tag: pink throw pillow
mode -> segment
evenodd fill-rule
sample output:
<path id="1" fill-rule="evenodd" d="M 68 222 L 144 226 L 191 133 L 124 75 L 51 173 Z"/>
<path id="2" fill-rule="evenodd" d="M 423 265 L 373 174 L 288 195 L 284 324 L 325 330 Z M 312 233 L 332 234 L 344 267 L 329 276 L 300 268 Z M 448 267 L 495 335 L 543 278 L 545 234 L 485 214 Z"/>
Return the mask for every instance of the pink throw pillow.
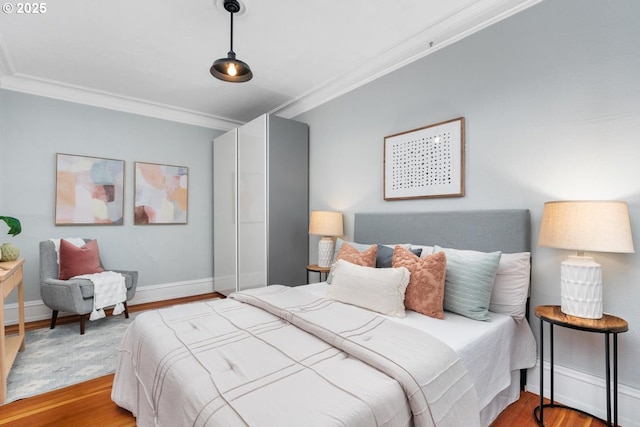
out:
<path id="1" fill-rule="evenodd" d="M 446 255 L 442 252 L 434 254 L 421 258 L 400 246 L 395 246 L 392 262 L 392 267 L 406 267 L 410 273 L 410 281 L 405 293 L 405 307 L 409 309 L 434 318 L 444 319 L 444 312 L 443 308 L 446 267 Z"/>
<path id="2" fill-rule="evenodd" d="M 85 274 L 99 273 L 104 271 L 100 264 L 99 252 L 97 240 L 92 240 L 80 248 L 61 238 L 59 252 L 59 280 L 67 280 L 72 277 Z"/>
<path id="3" fill-rule="evenodd" d="M 375 267 L 376 265 L 377 245 L 373 245 L 366 250 L 361 252 L 347 243 L 343 243 L 336 257 L 335 261 L 340 260 L 344 260 L 353 264 L 368 267 Z"/>

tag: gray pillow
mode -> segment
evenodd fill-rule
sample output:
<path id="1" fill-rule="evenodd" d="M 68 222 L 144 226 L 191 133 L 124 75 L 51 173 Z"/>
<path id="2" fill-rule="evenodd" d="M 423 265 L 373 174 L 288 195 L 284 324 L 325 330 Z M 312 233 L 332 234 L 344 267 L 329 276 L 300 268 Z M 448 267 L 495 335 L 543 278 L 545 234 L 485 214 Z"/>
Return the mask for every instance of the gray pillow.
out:
<path id="1" fill-rule="evenodd" d="M 446 271 L 444 295 L 444 310 L 459 314 L 472 319 L 485 321 L 490 320 L 488 312 L 492 290 L 501 256 L 500 251 L 490 253 L 444 248 L 434 246 L 434 253 L 444 252 L 446 256 Z"/>
<path id="2" fill-rule="evenodd" d="M 377 252 L 376 257 L 376 268 L 392 268 L 392 260 L 394 252 L 394 248 L 387 246 L 383 244 L 378 244 Z M 420 257 L 422 253 L 422 248 L 411 248 L 411 252 L 417 256 Z M 400 245 L 405 247 L 410 245 Z"/>

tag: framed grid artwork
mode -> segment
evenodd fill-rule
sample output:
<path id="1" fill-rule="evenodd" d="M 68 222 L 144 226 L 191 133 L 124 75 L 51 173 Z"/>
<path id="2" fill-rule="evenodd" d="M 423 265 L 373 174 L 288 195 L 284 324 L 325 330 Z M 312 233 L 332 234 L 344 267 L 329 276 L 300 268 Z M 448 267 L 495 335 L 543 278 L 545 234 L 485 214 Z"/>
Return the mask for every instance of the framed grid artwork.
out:
<path id="1" fill-rule="evenodd" d="M 422 198 L 464 197 L 464 164 L 465 160 L 464 125 L 464 117 L 455 119 L 384 137 L 384 192 L 383 196 L 386 201 Z"/>
<path id="2" fill-rule="evenodd" d="M 124 208 L 124 160 L 118 160 L 57 153 L 56 158 L 56 186 L 55 209 L 55 225 L 122 225 Z"/>
<path id="3" fill-rule="evenodd" d="M 149 163 L 135 162 L 135 184 L 134 225 L 159 224 L 186 224 L 188 211 L 188 168 L 183 166 L 177 166 Z"/>

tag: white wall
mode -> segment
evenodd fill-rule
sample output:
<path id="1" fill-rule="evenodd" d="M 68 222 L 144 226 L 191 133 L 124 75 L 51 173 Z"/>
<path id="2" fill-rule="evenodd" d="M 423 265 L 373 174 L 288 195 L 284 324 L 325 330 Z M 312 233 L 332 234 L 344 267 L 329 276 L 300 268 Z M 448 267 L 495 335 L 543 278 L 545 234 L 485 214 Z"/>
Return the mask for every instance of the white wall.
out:
<path id="1" fill-rule="evenodd" d="M 410 211 L 497 208 L 528 208 L 532 214 L 532 232 L 536 243 L 543 202 L 558 199 L 622 199 L 629 203 L 636 250 L 640 251 L 640 67 L 640 24 L 640 2 L 634 0 L 602 1 L 548 0 L 350 93 L 295 118 L 310 124 L 310 209 L 336 209 L 345 212 L 346 234 L 351 236 L 354 211 Z M 383 197 L 383 137 L 460 116 L 466 117 L 466 197 L 460 198 L 384 202 Z M 640 257 L 636 254 L 591 254 L 603 265 L 605 311 L 627 319 L 630 331 L 619 337 L 620 384 L 631 387 L 632 393 L 640 391 L 640 371 L 637 363 L 640 352 Z M 604 348 L 602 336 L 556 328 L 556 363 L 577 371 L 603 378 Z M 559 263 L 572 252 L 533 246 L 532 306 L 559 303 Z M 310 239 L 310 260 L 317 259 L 317 238 Z M 640 413 L 637 408 L 621 407 L 621 412 L 633 413 L 637 423 Z M 537 335 L 537 318 L 531 323 Z"/>
<path id="2" fill-rule="evenodd" d="M 106 267 L 139 270 L 139 288 L 192 280 L 212 279 L 212 231 L 211 174 L 212 141 L 221 131 L 145 117 L 4 90 L 0 91 L 0 214 L 20 218 L 23 228 L 22 233 L 14 238 L 6 235 L 4 223 L 0 226 L 0 243 L 9 239 L 18 246 L 25 261 L 25 295 L 26 305 L 39 300 L 38 242 L 49 238 L 81 236 L 98 239 L 102 259 Z M 125 206 L 124 226 L 54 226 L 56 152 L 125 160 Z M 134 186 L 134 161 L 185 166 L 189 168 L 188 209 L 188 225 L 133 225 Z"/>

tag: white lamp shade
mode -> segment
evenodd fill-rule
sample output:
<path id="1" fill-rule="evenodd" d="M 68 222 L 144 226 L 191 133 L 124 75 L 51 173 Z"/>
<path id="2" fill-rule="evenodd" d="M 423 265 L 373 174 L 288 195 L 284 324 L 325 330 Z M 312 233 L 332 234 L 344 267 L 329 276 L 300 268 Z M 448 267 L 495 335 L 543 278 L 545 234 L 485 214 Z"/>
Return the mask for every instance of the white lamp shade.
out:
<path id="1" fill-rule="evenodd" d="M 538 242 L 540 246 L 577 250 L 579 256 L 571 256 L 561 264 L 561 309 L 564 314 L 591 319 L 599 319 L 603 316 L 602 279 L 601 266 L 590 257 L 582 256 L 584 251 L 630 253 L 634 251 L 627 203 L 612 201 L 559 201 L 545 203 L 542 218 Z"/>
<path id="2" fill-rule="evenodd" d="M 341 212 L 331 211 L 312 211 L 310 217 L 309 234 L 324 236 L 339 236 L 343 235 L 343 221 Z"/>
<path id="3" fill-rule="evenodd" d="M 539 235 L 538 244 L 543 246 L 581 251 L 628 253 L 634 252 L 628 208 L 626 202 L 612 201 L 558 201 L 545 203 Z"/>

